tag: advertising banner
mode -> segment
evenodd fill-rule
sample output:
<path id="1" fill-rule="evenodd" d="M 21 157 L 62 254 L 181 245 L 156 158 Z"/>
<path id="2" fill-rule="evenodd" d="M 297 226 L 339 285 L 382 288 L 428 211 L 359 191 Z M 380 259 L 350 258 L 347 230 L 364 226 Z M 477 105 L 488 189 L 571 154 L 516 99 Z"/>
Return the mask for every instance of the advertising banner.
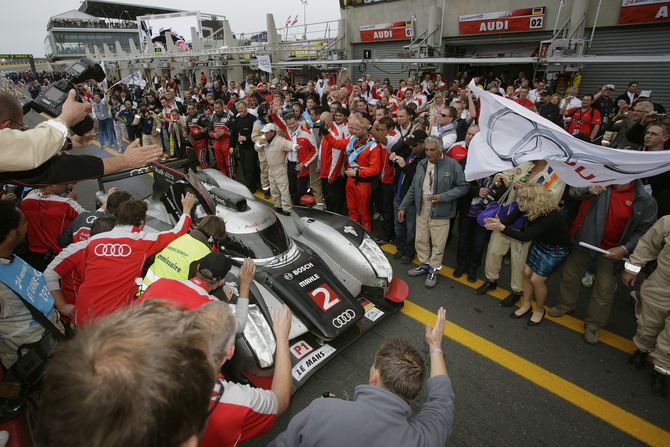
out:
<path id="1" fill-rule="evenodd" d="M 666 0 L 622 0 L 622 5 L 618 24 L 658 23 L 659 22 L 670 21 L 669 8 L 670 10 L 670 1 Z"/>
<path id="2" fill-rule="evenodd" d="M 487 13 L 483 13 L 459 16 L 459 35 L 473 35 L 495 33 L 520 32 L 542 30 L 544 26 L 545 11 L 545 7 L 536 7 Z"/>
<path id="3" fill-rule="evenodd" d="M 409 39 L 414 38 L 414 29 L 412 21 L 403 21 L 399 22 L 360 26 L 361 41 L 366 42 L 383 41 Z"/>

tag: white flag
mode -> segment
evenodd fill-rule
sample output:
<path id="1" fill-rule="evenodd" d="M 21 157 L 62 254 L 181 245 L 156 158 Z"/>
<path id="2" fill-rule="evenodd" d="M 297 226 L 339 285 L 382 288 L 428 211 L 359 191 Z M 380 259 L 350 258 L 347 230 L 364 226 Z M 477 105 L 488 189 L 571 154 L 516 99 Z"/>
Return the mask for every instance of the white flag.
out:
<path id="1" fill-rule="evenodd" d="M 474 180 L 512 168 L 526 161 L 546 159 L 561 180 L 572 186 L 583 187 L 595 185 L 624 184 L 639 178 L 650 177 L 670 170 L 670 151 L 644 152 L 609 148 L 585 142 L 573 137 L 560 127 L 550 121 L 510 100 L 477 88 L 472 81 L 468 87 L 480 99 L 480 113 L 478 120 L 480 131 L 470 142 L 465 172 L 467 181 Z"/>
<path id="2" fill-rule="evenodd" d="M 264 56 L 257 56 L 257 60 L 258 64 L 260 70 L 270 73 L 272 72 L 271 69 L 271 64 L 270 57 L 271 56 L 268 55 Z"/>
<path id="3" fill-rule="evenodd" d="M 146 87 L 146 82 L 143 78 L 141 72 L 136 72 L 131 75 L 124 78 L 116 83 L 111 87 L 113 87 L 119 84 L 131 85 L 138 85 L 142 88 Z"/>

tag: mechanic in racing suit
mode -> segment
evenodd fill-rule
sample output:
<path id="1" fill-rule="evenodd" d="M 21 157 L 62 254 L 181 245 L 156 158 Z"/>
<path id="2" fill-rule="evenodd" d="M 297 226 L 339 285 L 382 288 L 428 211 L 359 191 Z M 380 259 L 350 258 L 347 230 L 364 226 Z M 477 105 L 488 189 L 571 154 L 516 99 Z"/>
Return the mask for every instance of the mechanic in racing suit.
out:
<path id="1" fill-rule="evenodd" d="M 87 238 L 70 244 L 61 251 L 48 266 L 44 273 L 44 278 L 48 289 L 53 297 L 57 307 L 61 313 L 61 317 L 65 317 L 69 320 L 73 320 L 75 302 L 81 285 L 83 281 L 83 262 L 85 249 L 91 239 Z M 109 215 L 96 218 L 90 229 L 90 237 L 112 230 L 116 224 L 116 217 Z"/>
<path id="2" fill-rule="evenodd" d="M 161 250 L 178 237 L 187 233 L 191 223 L 190 213 L 196 201 L 196 197 L 189 193 L 181 199 L 183 213 L 176 225 L 171 231 L 147 234 L 143 230 L 146 220 L 147 205 L 144 201 L 132 200 L 122 203 L 119 209 L 117 225 L 112 231 L 92 238 L 86 248 L 83 261 L 85 264 L 83 282 L 76 302 L 74 319 L 76 325 L 85 325 L 121 307 L 129 305 L 137 292 L 137 279 L 141 275 L 142 267 L 148 255 Z"/>
<path id="3" fill-rule="evenodd" d="M 210 119 L 209 135 L 213 141 L 213 145 L 214 153 L 218 170 L 230 178 L 232 178 L 229 159 L 230 153 L 230 130 L 235 115 L 225 108 L 222 100 L 214 100 L 214 113 Z"/>
<path id="4" fill-rule="evenodd" d="M 320 151 L 320 160 L 321 164 L 320 175 L 324 191 L 327 191 L 326 198 L 326 205 L 328 210 L 338 214 L 342 214 L 344 210 L 344 205 L 346 197 L 346 179 L 341 176 L 342 152 L 344 151 L 332 147 L 324 137 L 321 142 Z M 349 130 L 345 121 L 346 115 L 346 110 L 342 108 L 338 108 L 335 113 L 335 122 L 330 126 L 330 131 L 337 140 L 349 137 Z M 321 115 L 320 119 L 327 122 L 334 121 L 330 112 L 325 112 Z"/>
<path id="5" fill-rule="evenodd" d="M 382 146 L 371 138 L 369 132 L 371 126 L 368 120 L 359 116 L 351 116 L 350 120 L 352 135 L 348 138 L 337 140 L 330 131 L 323 137 L 335 149 L 345 150 L 345 169 L 343 173 L 348 177 L 346 188 L 347 205 L 351 219 L 361 224 L 367 231 L 371 231 L 371 221 L 369 201 L 371 192 L 371 182 L 375 176 L 379 176 Z M 326 123 L 330 129 L 332 125 L 330 121 Z"/>
<path id="6" fill-rule="evenodd" d="M 186 123 L 188 127 L 187 132 L 195 150 L 196 161 L 201 169 L 205 169 L 209 167 L 208 158 L 208 154 L 209 122 L 204 115 L 197 114 L 197 109 L 195 104 L 188 104 L 187 109 Z"/>

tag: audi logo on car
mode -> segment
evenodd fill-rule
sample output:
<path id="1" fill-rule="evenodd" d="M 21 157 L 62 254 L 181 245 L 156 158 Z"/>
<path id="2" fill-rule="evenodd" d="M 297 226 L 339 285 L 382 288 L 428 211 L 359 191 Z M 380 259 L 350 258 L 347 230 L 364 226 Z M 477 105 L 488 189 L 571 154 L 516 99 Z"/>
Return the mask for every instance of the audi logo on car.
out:
<path id="1" fill-rule="evenodd" d="M 100 244 L 95 247 L 94 253 L 99 256 L 124 257 L 128 256 L 133 252 L 130 246 L 126 244 Z"/>
<path id="2" fill-rule="evenodd" d="M 332 320 L 332 323 L 334 327 L 339 328 L 343 327 L 345 325 L 350 321 L 354 319 L 356 315 L 353 309 L 347 309 L 347 310 Z"/>

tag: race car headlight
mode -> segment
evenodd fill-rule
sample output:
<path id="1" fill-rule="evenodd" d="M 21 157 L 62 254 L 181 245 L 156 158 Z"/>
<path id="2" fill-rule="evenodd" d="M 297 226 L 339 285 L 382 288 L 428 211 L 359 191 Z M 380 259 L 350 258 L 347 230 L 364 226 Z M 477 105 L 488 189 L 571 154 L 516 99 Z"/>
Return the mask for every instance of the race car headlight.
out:
<path id="1" fill-rule="evenodd" d="M 381 249 L 374 240 L 368 233 L 365 233 L 363 240 L 359 248 L 360 250 L 370 263 L 375 271 L 378 277 L 385 278 L 390 283 L 393 275 L 391 266 Z"/>
<path id="2" fill-rule="evenodd" d="M 255 354 L 260 368 L 263 369 L 271 368 L 274 363 L 274 354 L 276 350 L 276 341 L 272 331 L 261 311 L 256 304 L 249 304 L 248 311 L 247 322 L 244 331 L 244 335 L 247 340 L 250 347 Z M 236 304 L 230 304 L 234 313 Z"/>

